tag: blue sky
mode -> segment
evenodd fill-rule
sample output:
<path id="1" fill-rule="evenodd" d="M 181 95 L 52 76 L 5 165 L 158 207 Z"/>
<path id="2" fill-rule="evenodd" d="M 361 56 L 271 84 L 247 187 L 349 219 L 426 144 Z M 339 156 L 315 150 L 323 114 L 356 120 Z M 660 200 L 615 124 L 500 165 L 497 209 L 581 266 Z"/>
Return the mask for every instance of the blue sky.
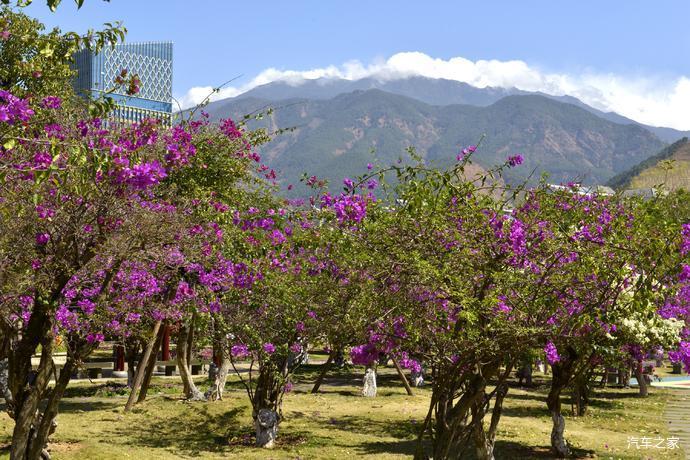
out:
<path id="1" fill-rule="evenodd" d="M 683 0 L 615 0 L 429 1 L 384 0 L 372 1 L 307 1 L 151 0 L 87 0 L 79 12 L 70 0 L 65 0 L 54 14 L 39 0 L 26 11 L 49 25 L 80 32 L 108 21 L 122 20 L 129 30 L 128 41 L 173 40 L 175 49 L 174 94 L 183 100 L 192 88 L 205 89 L 242 74 L 226 97 L 260 83 L 285 76 L 279 72 L 321 69 L 336 65 L 338 76 L 361 76 L 362 72 L 348 73 L 343 64 L 356 60 L 367 74 L 380 75 L 380 69 L 391 57 L 403 52 L 420 52 L 432 60 L 415 59 L 402 66 L 408 71 L 411 65 L 429 65 L 435 68 L 420 74 L 455 78 L 479 85 L 511 85 L 557 93 L 571 93 L 600 108 L 613 109 L 646 122 L 690 128 L 690 120 L 679 120 L 690 94 L 690 48 L 690 2 Z M 505 76 L 488 78 L 466 77 L 462 66 L 442 65 L 455 57 L 473 63 L 484 60 L 496 63 L 487 73 L 497 72 Z M 507 61 L 520 61 L 524 68 L 497 66 Z M 268 68 L 277 70 L 254 79 Z M 474 67 L 474 72 L 483 72 L 486 66 Z"/>

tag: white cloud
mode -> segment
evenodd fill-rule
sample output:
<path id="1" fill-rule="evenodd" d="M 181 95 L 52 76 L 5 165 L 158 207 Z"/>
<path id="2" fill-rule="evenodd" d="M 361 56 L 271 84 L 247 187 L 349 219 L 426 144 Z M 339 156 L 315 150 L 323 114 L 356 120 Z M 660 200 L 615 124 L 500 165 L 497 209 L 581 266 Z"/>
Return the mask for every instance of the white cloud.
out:
<path id="1" fill-rule="evenodd" d="M 226 87 L 213 94 L 211 100 L 217 100 L 237 96 L 257 86 L 280 80 L 297 86 L 306 80 L 322 78 L 341 78 L 351 80 L 370 77 L 385 81 L 414 76 L 449 79 L 467 83 L 477 87 L 490 87 L 516 88 L 528 91 L 539 91 L 553 95 L 571 95 L 600 110 L 613 111 L 645 124 L 690 130 L 690 78 L 683 76 L 674 79 L 654 77 L 628 77 L 611 74 L 588 72 L 578 75 L 544 72 L 519 60 L 504 61 L 494 60 L 471 61 L 462 57 L 455 57 L 447 60 L 434 58 L 419 52 L 404 52 L 393 55 L 387 60 L 365 65 L 358 61 L 350 61 L 341 65 L 300 71 L 290 70 L 284 71 L 273 68 L 266 69 L 246 84 Z M 194 87 L 178 100 L 184 109 L 199 103 L 212 92 L 213 87 Z"/>

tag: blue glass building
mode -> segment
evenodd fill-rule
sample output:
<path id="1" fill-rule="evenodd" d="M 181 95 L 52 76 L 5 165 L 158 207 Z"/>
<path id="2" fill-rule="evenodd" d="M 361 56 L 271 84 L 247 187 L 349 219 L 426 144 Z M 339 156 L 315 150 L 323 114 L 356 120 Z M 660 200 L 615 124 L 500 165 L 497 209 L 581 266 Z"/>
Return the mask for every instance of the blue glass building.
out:
<path id="1" fill-rule="evenodd" d="M 117 107 L 110 117 L 115 121 L 127 123 L 138 122 L 147 118 L 158 118 L 166 125 L 170 125 L 172 121 L 172 42 L 120 43 L 113 48 L 107 47 L 97 54 L 85 49 L 76 53 L 73 66 L 77 73 L 74 83 L 75 90 L 80 94 L 97 98 L 104 92 L 112 89 L 116 86 L 115 79 L 123 69 L 127 69 L 129 75 L 138 75 L 141 81 L 140 92 L 132 97 L 125 94 L 126 88 L 119 89 L 110 95 L 117 103 Z"/>

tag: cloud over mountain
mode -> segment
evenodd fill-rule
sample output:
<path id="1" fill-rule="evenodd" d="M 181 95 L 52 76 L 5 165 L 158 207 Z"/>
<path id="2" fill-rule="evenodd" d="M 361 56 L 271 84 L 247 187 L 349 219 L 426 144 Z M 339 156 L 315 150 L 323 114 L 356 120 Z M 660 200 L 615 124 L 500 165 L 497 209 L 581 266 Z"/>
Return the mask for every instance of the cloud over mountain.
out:
<path id="1" fill-rule="evenodd" d="M 350 80 L 373 78 L 383 81 L 401 79 L 412 76 L 419 76 L 460 81 L 480 88 L 489 87 L 514 88 L 527 91 L 538 91 L 555 96 L 570 95 L 599 110 L 613 111 L 642 123 L 685 130 L 690 129 L 690 78 L 684 76 L 669 78 L 651 76 L 635 77 L 587 72 L 580 75 L 561 73 L 545 72 L 520 60 L 484 60 L 472 61 L 459 56 L 447 60 L 431 57 L 421 52 L 400 52 L 385 60 L 371 63 L 366 65 L 358 61 L 351 61 L 338 66 L 331 66 L 301 71 L 270 68 L 263 71 L 246 84 L 226 87 L 212 95 L 212 101 L 236 96 L 261 85 L 276 81 L 283 81 L 297 86 L 306 80 L 322 78 L 340 78 Z M 213 87 L 193 87 L 179 100 L 182 107 L 186 108 L 199 103 L 212 92 Z"/>

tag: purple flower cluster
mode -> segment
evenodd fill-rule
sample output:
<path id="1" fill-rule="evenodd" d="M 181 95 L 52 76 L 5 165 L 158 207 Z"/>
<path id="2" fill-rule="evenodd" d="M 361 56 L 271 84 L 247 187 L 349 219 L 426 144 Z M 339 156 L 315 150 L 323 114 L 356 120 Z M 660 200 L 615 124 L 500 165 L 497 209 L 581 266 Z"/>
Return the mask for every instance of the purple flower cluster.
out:
<path id="1" fill-rule="evenodd" d="M 42 103 L 43 107 L 51 109 L 59 109 L 61 106 L 62 102 L 61 98 L 60 98 L 56 96 L 48 96 L 44 98 L 43 97 Z"/>
<path id="2" fill-rule="evenodd" d="M 682 231 L 681 254 L 686 256 L 690 251 L 690 223 L 682 224 Z"/>
<path id="3" fill-rule="evenodd" d="M 370 343 L 365 344 L 352 347 L 350 353 L 352 363 L 356 365 L 360 365 L 369 366 L 378 360 L 379 356 L 379 352 L 376 347 L 376 346 Z"/>
<path id="4" fill-rule="evenodd" d="M 545 345 L 544 350 L 546 357 L 547 362 L 552 365 L 560 361 L 561 359 L 560 355 L 559 355 L 556 347 L 553 342 L 550 341 Z"/>
<path id="5" fill-rule="evenodd" d="M 125 183 L 133 188 L 142 190 L 157 184 L 167 176 L 166 171 L 158 161 L 155 160 L 151 162 L 147 162 L 135 165 L 132 167 L 125 167 L 119 174 L 118 179 L 121 183 Z"/>
<path id="6" fill-rule="evenodd" d="M 417 361 L 408 357 L 406 353 L 403 353 L 398 362 L 401 367 L 409 370 L 414 373 L 422 373 L 422 368 L 421 364 Z"/>
<path id="7" fill-rule="evenodd" d="M 456 157 L 456 159 L 458 162 L 462 161 L 470 155 L 476 151 L 477 147 L 473 145 L 464 148 L 460 151 Z"/>
<path id="8" fill-rule="evenodd" d="M 192 135 L 184 129 L 183 125 L 177 125 L 171 129 L 170 134 L 166 139 L 166 147 L 167 153 L 165 157 L 166 166 L 169 168 L 175 168 L 183 166 L 189 163 L 191 157 L 196 156 L 196 147 L 192 140 Z"/>
<path id="9" fill-rule="evenodd" d="M 669 352 L 669 358 L 672 362 L 676 363 L 680 363 L 684 365 L 685 372 L 690 373 L 690 341 L 682 341 L 679 345 L 677 349 Z"/>
<path id="10" fill-rule="evenodd" d="M 230 351 L 232 356 L 235 358 L 240 359 L 247 357 L 250 354 L 248 346 L 244 344 L 236 344 L 232 346 Z"/>
<path id="11" fill-rule="evenodd" d="M 17 97 L 5 90 L 0 90 L 0 122 L 11 124 L 15 124 L 17 122 L 24 122 L 29 120 L 33 116 L 34 112 L 30 107 L 28 101 Z"/>
<path id="12" fill-rule="evenodd" d="M 338 196 L 334 197 L 327 193 L 321 197 L 321 203 L 323 208 L 331 207 L 335 212 L 339 224 L 353 224 L 360 223 L 366 215 L 367 207 L 370 202 L 373 201 L 373 196 L 369 195 L 365 196 L 357 194 L 347 194 L 343 193 Z"/>
<path id="13" fill-rule="evenodd" d="M 509 156 L 507 160 L 507 165 L 510 167 L 514 167 L 522 164 L 523 163 L 523 159 L 522 155 L 518 154 L 518 155 Z"/>

